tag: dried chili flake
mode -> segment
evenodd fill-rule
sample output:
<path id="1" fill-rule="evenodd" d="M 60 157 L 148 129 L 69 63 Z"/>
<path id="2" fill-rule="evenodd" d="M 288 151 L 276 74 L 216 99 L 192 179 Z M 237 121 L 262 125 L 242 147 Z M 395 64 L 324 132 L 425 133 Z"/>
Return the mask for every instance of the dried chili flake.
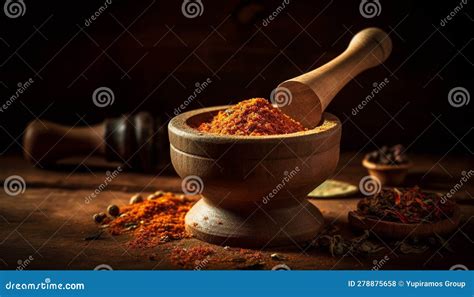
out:
<path id="1" fill-rule="evenodd" d="M 435 193 L 423 192 L 417 187 L 407 189 L 385 189 L 374 195 L 363 199 L 358 203 L 357 212 L 361 216 L 395 222 L 406 223 L 431 223 L 438 222 L 452 216 L 454 212 L 455 203 L 451 201 L 441 202 L 441 197 Z"/>

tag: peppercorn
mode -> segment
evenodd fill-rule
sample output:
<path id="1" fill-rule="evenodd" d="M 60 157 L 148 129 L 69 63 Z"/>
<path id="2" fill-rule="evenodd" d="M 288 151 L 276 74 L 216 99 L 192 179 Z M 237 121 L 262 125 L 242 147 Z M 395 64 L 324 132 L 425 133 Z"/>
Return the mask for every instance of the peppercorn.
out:
<path id="1" fill-rule="evenodd" d="M 129 204 L 134 204 L 138 203 L 143 202 L 143 198 L 140 194 L 137 194 L 133 195 L 130 199 Z"/>
<path id="2" fill-rule="evenodd" d="M 101 212 L 93 215 L 93 220 L 97 223 L 102 223 L 106 217 L 106 214 Z"/>
<path id="3" fill-rule="evenodd" d="M 120 210 L 118 206 L 116 205 L 109 205 L 107 209 L 107 213 L 111 216 L 116 217 L 120 214 Z"/>
<path id="4" fill-rule="evenodd" d="M 152 194 L 147 197 L 147 200 L 153 200 L 157 199 L 161 197 L 165 194 L 163 191 L 156 191 L 156 192 Z"/>

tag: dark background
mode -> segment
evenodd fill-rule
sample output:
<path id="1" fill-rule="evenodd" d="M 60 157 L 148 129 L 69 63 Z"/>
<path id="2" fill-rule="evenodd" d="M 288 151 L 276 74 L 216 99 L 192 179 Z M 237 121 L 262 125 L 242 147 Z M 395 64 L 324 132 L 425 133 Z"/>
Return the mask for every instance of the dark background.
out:
<path id="1" fill-rule="evenodd" d="M 271 91 L 278 83 L 321 65 L 343 51 L 354 34 L 363 28 L 377 26 L 390 33 L 393 43 L 392 55 L 383 65 L 367 71 L 348 84 L 327 108 L 344 122 L 343 129 L 342 150 L 366 150 L 385 144 L 404 143 L 413 152 L 473 154 L 466 145 L 472 137 L 472 104 L 457 108 L 448 103 L 448 92 L 454 87 L 463 86 L 473 94 L 473 22 L 472 3 L 468 3 L 444 28 L 440 23 L 461 1 L 381 1 L 381 14 L 368 20 L 359 13 L 359 1 L 293 1 L 266 27 L 261 22 L 280 5 L 281 1 L 203 1 L 204 11 L 202 16 L 191 19 L 184 17 L 181 11 L 182 1 L 114 1 L 90 26 L 84 26 L 86 21 L 105 1 L 25 1 L 27 9 L 24 16 L 14 19 L 7 18 L 0 10 L 0 104 L 4 103 L 15 91 L 18 83 L 33 78 L 34 84 L 11 106 L 0 115 L 0 153 L 19 152 L 22 132 L 28 122 L 36 117 L 69 125 L 91 124 L 124 113 L 146 110 L 166 119 L 173 115 L 173 110 L 192 94 L 196 83 L 211 79 L 211 85 L 195 99 L 189 109 L 233 102 L 256 96 L 268 98 Z M 102 108 L 95 107 L 91 98 L 93 91 L 102 85 L 111 88 L 115 95 L 115 104 Z M 389 78 L 389 83 L 356 117 L 350 113 L 372 90 L 372 84 Z"/>

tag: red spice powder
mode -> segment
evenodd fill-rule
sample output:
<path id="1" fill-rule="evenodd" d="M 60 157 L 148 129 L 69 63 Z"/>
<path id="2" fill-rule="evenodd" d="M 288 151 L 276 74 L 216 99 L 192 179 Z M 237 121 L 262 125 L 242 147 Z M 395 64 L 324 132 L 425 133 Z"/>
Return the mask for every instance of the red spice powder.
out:
<path id="1" fill-rule="evenodd" d="M 195 202 L 188 199 L 183 195 L 178 196 L 172 193 L 168 192 L 154 200 L 148 200 L 135 204 L 120 207 L 121 215 L 108 223 L 108 230 L 113 235 L 117 235 L 132 232 L 132 239 L 129 243 L 131 247 L 138 248 L 142 248 L 153 247 L 164 242 L 190 237 L 185 230 L 184 217 Z"/>
<path id="2" fill-rule="evenodd" d="M 243 101 L 223 111 L 221 111 L 209 122 L 200 124 L 197 128 L 199 131 L 204 132 L 227 135 L 236 135 L 253 136 L 270 135 L 294 133 L 307 130 L 303 125 L 281 112 L 278 108 L 274 107 L 266 100 L 262 98 L 255 98 Z"/>
<path id="3" fill-rule="evenodd" d="M 180 265 L 190 269 L 193 265 L 196 269 L 203 269 L 209 262 L 209 256 L 215 253 L 215 250 L 212 248 L 204 246 L 194 246 L 196 247 L 186 248 L 176 247 L 172 250 L 170 258 L 174 264 Z"/>

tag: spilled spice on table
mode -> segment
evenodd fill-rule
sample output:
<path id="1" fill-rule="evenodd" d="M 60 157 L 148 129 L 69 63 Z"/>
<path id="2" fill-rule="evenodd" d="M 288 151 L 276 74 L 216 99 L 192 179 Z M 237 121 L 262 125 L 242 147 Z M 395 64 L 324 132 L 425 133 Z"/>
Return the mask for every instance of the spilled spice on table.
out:
<path id="1" fill-rule="evenodd" d="M 112 235 L 128 234 L 132 234 L 132 239 L 128 244 L 134 248 L 146 248 L 153 247 L 164 242 L 185 238 L 190 236 L 185 230 L 184 217 L 195 202 L 182 195 L 178 195 L 168 192 L 160 192 L 150 199 L 143 201 L 139 201 L 130 205 L 120 206 L 120 216 L 112 219 L 110 217 L 103 221 L 102 226 L 107 228 Z"/>
<path id="2" fill-rule="evenodd" d="M 209 122 L 202 123 L 197 127 L 198 131 L 226 135 L 236 135 L 251 136 L 272 135 L 293 133 L 307 130 L 303 126 L 303 125 L 286 115 L 277 108 L 272 106 L 268 101 L 262 98 L 254 98 L 243 101 L 220 112 Z"/>
<path id="3" fill-rule="evenodd" d="M 210 256 L 214 254 L 215 250 L 212 248 L 204 246 L 197 246 L 189 248 L 175 247 L 172 251 L 170 256 L 171 260 L 174 264 L 182 266 L 185 268 L 193 268 L 197 270 L 201 270 L 208 264 L 210 260 Z"/>

